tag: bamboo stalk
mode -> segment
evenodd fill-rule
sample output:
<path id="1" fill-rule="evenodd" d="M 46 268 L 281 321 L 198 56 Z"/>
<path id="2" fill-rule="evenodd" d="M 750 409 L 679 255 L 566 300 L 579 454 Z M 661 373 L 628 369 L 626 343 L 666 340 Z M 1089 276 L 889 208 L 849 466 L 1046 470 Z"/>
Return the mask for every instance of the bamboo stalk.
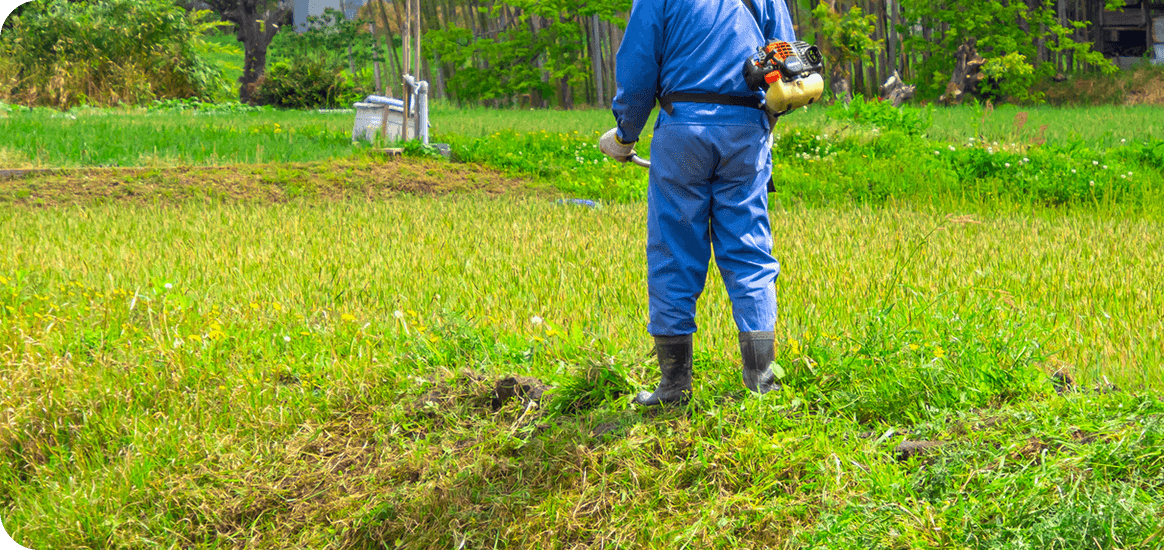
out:
<path id="1" fill-rule="evenodd" d="M 403 71 L 402 78 L 403 100 L 404 101 L 401 133 L 400 140 L 403 142 L 408 140 L 408 128 L 410 119 L 411 89 L 407 81 L 403 76 L 410 74 L 411 51 L 411 30 L 410 26 L 412 17 L 412 0 L 406 0 L 406 7 L 404 25 L 402 32 L 403 46 Z"/>

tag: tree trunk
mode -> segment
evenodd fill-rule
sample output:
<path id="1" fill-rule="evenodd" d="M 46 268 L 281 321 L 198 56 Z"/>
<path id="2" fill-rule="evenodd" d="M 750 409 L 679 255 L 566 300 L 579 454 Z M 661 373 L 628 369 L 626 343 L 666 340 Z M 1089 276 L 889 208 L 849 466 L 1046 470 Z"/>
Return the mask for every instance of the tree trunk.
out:
<path id="1" fill-rule="evenodd" d="M 374 90 L 376 94 L 383 95 L 384 91 L 382 84 L 379 57 L 377 54 L 378 47 L 378 40 L 376 36 L 376 25 L 374 21 L 370 23 L 372 39 L 373 71 L 374 83 Z"/>
<path id="2" fill-rule="evenodd" d="M 573 110 L 573 99 L 567 76 L 559 78 L 558 96 L 560 109 L 569 110 Z"/>
<path id="3" fill-rule="evenodd" d="M 590 34 L 591 49 L 590 47 L 592 69 L 594 74 L 594 82 L 596 86 L 596 99 L 594 103 L 600 106 L 606 104 L 604 85 L 602 56 L 603 57 L 601 38 L 599 27 L 601 23 L 597 13 L 591 17 Z"/>
<path id="4" fill-rule="evenodd" d="M 895 107 L 899 107 L 908 100 L 913 98 L 916 92 L 916 86 L 906 86 L 897 71 L 894 71 L 881 88 L 882 94 L 886 101 L 891 103 Z"/>
<path id="5" fill-rule="evenodd" d="M 548 102 L 540 90 L 535 89 L 530 92 L 529 105 L 532 108 L 545 108 Z M 539 70 L 542 83 L 548 83 L 549 77 L 548 73 L 544 69 L 544 54 L 538 54 L 535 64 Z M 528 20 L 532 36 L 535 40 L 540 29 L 540 18 L 535 15 L 531 15 Z"/>
<path id="6" fill-rule="evenodd" d="M 374 0 L 377 4 L 377 14 L 384 30 L 385 38 L 384 55 L 382 56 L 386 62 L 384 68 L 385 72 L 390 73 L 398 73 L 399 71 L 394 69 L 396 57 L 392 29 L 384 4 L 385 0 Z M 382 91 L 389 97 L 395 97 L 394 77 L 390 74 L 381 76 L 383 84 Z M 377 40 L 374 34 L 373 40 Z"/>
<path id="7" fill-rule="evenodd" d="M 977 93 L 978 86 L 985 76 L 980 70 L 986 61 L 976 52 L 976 41 L 973 37 L 965 41 L 958 49 L 956 55 L 956 64 L 945 94 L 940 97 L 940 101 L 948 105 L 956 105 L 961 103 L 966 96 Z"/>
<path id="8" fill-rule="evenodd" d="M 898 21 L 898 8 L 897 3 L 901 0 L 889 0 L 887 3 L 887 24 L 888 30 L 887 34 L 889 63 L 888 72 L 895 73 L 903 69 L 899 60 L 899 51 L 897 27 Z"/>
<path id="9" fill-rule="evenodd" d="M 236 38 L 243 43 L 244 53 L 244 62 L 243 73 L 239 80 L 239 97 L 241 103 L 250 103 L 256 86 L 265 72 L 267 48 L 281 25 L 286 22 L 291 13 L 291 6 L 270 3 L 264 0 L 207 0 L 207 5 L 223 19 L 235 25 Z"/>

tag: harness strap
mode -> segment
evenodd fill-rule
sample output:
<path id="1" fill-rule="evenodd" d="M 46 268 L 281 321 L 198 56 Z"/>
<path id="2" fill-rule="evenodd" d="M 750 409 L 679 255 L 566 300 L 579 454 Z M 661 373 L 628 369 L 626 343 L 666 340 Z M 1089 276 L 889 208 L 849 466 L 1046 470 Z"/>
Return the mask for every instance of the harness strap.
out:
<path id="1" fill-rule="evenodd" d="M 669 115 L 673 115 L 672 102 L 685 102 L 729 105 L 749 107 L 764 110 L 764 102 L 754 97 L 733 96 L 729 95 L 712 93 L 691 93 L 682 92 L 669 94 L 658 99 L 662 109 Z"/>

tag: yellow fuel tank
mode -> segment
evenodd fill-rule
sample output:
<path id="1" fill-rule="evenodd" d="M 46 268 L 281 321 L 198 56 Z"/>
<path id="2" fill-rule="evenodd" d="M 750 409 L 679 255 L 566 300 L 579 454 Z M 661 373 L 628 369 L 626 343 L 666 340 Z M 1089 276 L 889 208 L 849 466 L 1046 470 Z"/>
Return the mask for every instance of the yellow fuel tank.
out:
<path id="1" fill-rule="evenodd" d="M 781 113 L 811 104 L 818 100 L 822 96 L 824 89 L 824 82 L 822 77 L 818 72 L 802 78 L 787 81 L 780 79 L 770 82 L 766 97 L 766 104 L 769 110 L 774 113 Z"/>

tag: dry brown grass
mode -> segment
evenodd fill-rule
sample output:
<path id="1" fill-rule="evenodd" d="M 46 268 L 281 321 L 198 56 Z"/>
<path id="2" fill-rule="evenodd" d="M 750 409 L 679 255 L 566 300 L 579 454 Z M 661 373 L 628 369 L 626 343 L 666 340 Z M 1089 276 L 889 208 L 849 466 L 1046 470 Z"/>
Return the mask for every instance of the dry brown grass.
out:
<path id="1" fill-rule="evenodd" d="M 218 167 L 90 168 L 47 172 L 9 173 L 0 178 L 0 202 L 40 206 L 81 205 L 116 200 L 142 204 L 182 202 L 192 200 L 279 203 L 302 197 L 327 200 L 374 199 L 404 195 L 441 195 L 453 192 L 476 192 L 493 195 L 527 189 L 528 183 L 479 166 L 399 157 L 381 158 L 374 153 L 366 158 L 306 163 L 222 166 Z M 13 161 L 13 168 L 31 168 L 30 163 Z M 5 151 L 0 148 L 0 166 L 4 166 Z"/>
<path id="2" fill-rule="evenodd" d="M 1074 74 L 1064 82 L 1058 83 L 1049 82 L 1037 86 L 1037 91 L 1044 92 L 1048 103 L 1055 105 L 1164 105 L 1164 67 L 1141 66 L 1121 71 L 1113 75 L 1091 74 Z"/>

